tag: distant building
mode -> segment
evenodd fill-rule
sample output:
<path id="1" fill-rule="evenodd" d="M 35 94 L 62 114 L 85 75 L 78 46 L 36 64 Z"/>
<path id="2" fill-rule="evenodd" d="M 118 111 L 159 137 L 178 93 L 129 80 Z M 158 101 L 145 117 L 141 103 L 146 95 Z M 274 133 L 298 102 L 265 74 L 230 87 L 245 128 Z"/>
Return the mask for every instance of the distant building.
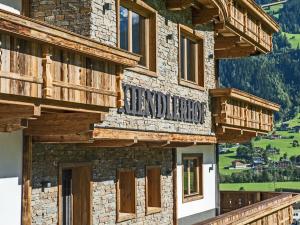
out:
<path id="1" fill-rule="evenodd" d="M 280 128 L 278 128 L 282 131 L 288 131 L 289 124 L 287 123 L 282 123 Z"/>
<path id="2" fill-rule="evenodd" d="M 232 162 L 232 168 L 238 169 L 242 169 L 247 168 L 247 165 L 244 161 L 240 160 L 235 160 L 233 161 Z"/>
<path id="3" fill-rule="evenodd" d="M 285 169 L 291 166 L 292 164 L 292 162 L 291 161 L 287 159 L 285 159 L 278 161 L 276 164 L 277 168 Z"/>
<path id="4" fill-rule="evenodd" d="M 293 128 L 293 132 L 298 133 L 300 133 L 300 126 L 294 126 Z"/>

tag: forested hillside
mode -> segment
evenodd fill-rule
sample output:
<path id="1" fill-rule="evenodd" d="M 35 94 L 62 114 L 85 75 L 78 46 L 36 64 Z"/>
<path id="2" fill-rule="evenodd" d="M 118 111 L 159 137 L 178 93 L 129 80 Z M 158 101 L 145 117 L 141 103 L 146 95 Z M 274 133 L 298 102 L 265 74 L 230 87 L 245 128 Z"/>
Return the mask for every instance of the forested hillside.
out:
<path id="1" fill-rule="evenodd" d="M 274 52 L 267 55 L 250 57 L 242 59 L 222 60 L 220 64 L 220 73 L 222 85 L 226 87 L 234 87 L 254 94 L 278 103 L 282 106 L 282 111 L 277 115 L 277 119 L 286 119 L 292 117 L 300 111 L 300 59 L 299 40 L 296 39 L 300 37 L 300 0 L 288 0 L 283 6 L 265 9 L 280 23 L 283 31 L 275 35 L 274 42 Z M 270 0 L 258 0 L 263 4 L 274 2 Z"/>

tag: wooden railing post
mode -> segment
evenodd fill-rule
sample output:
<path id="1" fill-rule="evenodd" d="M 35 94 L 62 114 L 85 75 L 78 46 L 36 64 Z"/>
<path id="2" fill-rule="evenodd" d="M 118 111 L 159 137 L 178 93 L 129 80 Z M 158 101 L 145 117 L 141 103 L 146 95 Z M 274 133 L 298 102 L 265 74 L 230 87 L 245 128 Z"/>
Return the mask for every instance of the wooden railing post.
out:
<path id="1" fill-rule="evenodd" d="M 120 108 L 124 106 L 124 93 L 122 85 L 123 78 L 124 80 L 123 70 L 122 66 L 117 66 L 116 71 L 117 71 L 116 76 L 116 84 L 117 88 L 116 86 L 117 98 L 117 107 Z"/>
<path id="2" fill-rule="evenodd" d="M 45 45 L 42 49 L 43 59 L 42 58 L 43 72 L 43 97 L 46 98 L 51 98 L 53 95 L 53 78 L 51 72 L 51 67 L 52 61 L 51 57 L 52 55 L 51 53 L 52 51 L 50 47 Z"/>
<path id="3" fill-rule="evenodd" d="M 244 11 L 245 9 L 244 14 L 244 33 L 247 34 L 248 30 L 248 16 L 247 11 L 245 8 Z"/>
<path id="4" fill-rule="evenodd" d="M 221 116 L 220 121 L 222 121 L 224 123 L 228 122 L 227 121 L 227 98 L 222 97 L 220 100 L 221 102 L 221 107 L 220 118 Z"/>
<path id="5" fill-rule="evenodd" d="M 262 31 L 261 33 L 262 26 L 261 28 L 261 22 L 259 22 L 258 25 L 258 32 L 257 36 L 258 40 L 258 42 L 260 45 L 262 41 L 260 40 L 262 39 L 261 35 Z"/>
<path id="6" fill-rule="evenodd" d="M 232 12 L 233 0 L 229 0 L 228 5 L 228 21 L 231 22 L 232 16 Z"/>

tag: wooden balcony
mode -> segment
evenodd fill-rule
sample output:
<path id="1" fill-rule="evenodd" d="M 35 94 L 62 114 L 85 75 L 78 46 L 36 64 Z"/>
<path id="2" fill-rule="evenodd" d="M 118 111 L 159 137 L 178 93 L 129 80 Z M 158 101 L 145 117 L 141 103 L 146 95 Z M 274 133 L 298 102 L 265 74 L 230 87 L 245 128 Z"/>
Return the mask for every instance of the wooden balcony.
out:
<path id="1" fill-rule="evenodd" d="M 101 44 L 92 40 L 56 27 L 21 16 L 16 15 L 0 10 L 0 131 L 12 131 L 23 127 L 28 134 L 37 133 L 53 134 L 40 128 L 47 125 L 50 131 L 54 119 L 57 123 L 51 131 L 58 134 L 62 134 L 69 129 L 71 133 L 79 133 L 84 126 L 87 131 L 90 124 L 101 121 L 103 113 L 108 112 L 109 108 L 117 107 L 122 105 L 122 72 L 125 67 L 134 67 L 141 57 L 116 48 Z M 59 132 L 54 132 L 65 124 L 69 127 Z M 79 124 L 76 130 L 72 131 L 75 123 Z"/>
<path id="2" fill-rule="evenodd" d="M 273 130 L 273 112 L 278 111 L 280 107 L 276 104 L 263 99 L 238 90 L 230 88 L 226 89 L 214 89 L 209 91 L 212 98 L 212 107 L 213 121 L 215 128 L 215 132 L 219 142 L 232 142 L 230 143 L 248 141 L 252 138 L 260 134 L 265 134 Z"/>
<path id="3" fill-rule="evenodd" d="M 279 26 L 261 7 L 256 4 L 254 0 L 167 0 L 167 8 L 170 10 L 180 10 L 188 7 L 192 7 L 193 24 L 202 24 L 210 22 L 214 22 L 215 28 L 215 58 L 233 58 L 259 54 L 272 51 L 272 34 L 279 31 Z"/>
<path id="4" fill-rule="evenodd" d="M 211 219 L 202 222 L 194 225 L 251 225 L 257 225 L 261 224 L 268 225 L 291 225 L 293 218 L 293 204 L 300 201 L 300 196 L 296 194 L 290 193 L 283 193 L 261 192 L 232 192 L 226 191 L 220 193 L 220 201 L 221 215 Z"/>

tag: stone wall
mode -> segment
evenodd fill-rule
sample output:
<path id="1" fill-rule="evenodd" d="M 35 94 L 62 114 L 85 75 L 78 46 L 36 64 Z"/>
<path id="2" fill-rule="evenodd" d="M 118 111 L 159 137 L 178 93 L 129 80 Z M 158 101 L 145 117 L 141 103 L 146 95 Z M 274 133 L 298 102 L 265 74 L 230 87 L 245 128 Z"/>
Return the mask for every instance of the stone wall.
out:
<path id="1" fill-rule="evenodd" d="M 204 37 L 205 75 L 205 90 L 202 91 L 179 85 L 178 78 L 178 23 L 191 25 L 191 10 L 189 9 L 183 11 L 173 12 L 166 9 L 166 5 L 164 0 L 145 0 L 148 4 L 157 10 L 157 77 L 152 77 L 128 70 L 124 71 L 124 83 L 130 84 L 186 98 L 207 103 L 207 113 L 205 119 L 205 124 L 190 124 L 181 122 L 122 115 L 118 114 L 116 109 L 111 109 L 106 121 L 100 126 L 143 130 L 172 132 L 202 134 L 211 134 L 211 117 L 208 90 L 216 87 L 215 75 L 214 44 L 214 33 L 212 25 L 200 26 L 196 27 L 197 32 Z M 59 1 L 53 0 L 32 0 L 32 16 L 87 36 L 106 44 L 117 46 L 117 40 L 116 1 L 112 0 L 108 1 L 104 0 L 63 0 Z M 112 9 L 104 12 L 103 8 L 104 4 L 108 2 L 112 4 Z M 166 37 L 169 34 L 173 34 L 174 39 L 168 42 Z"/>
<path id="2" fill-rule="evenodd" d="M 124 75 L 124 83 L 130 84 L 149 89 L 183 97 L 189 99 L 197 100 L 201 102 L 205 102 L 207 106 L 207 111 L 204 124 L 194 124 L 160 119 L 156 119 L 120 114 L 117 113 L 117 109 L 112 109 L 107 117 L 105 122 L 99 126 L 155 131 L 177 132 L 182 133 L 205 134 L 211 134 L 211 115 L 208 90 L 216 87 L 215 74 L 215 61 L 213 57 L 214 53 L 214 35 L 213 26 L 205 26 L 197 27 L 197 33 L 204 37 L 205 77 L 205 90 L 202 91 L 179 85 L 178 74 L 178 56 L 179 52 L 178 23 L 187 24 L 191 24 L 191 14 L 189 10 L 181 12 L 172 12 L 165 9 L 165 1 L 149 0 L 148 3 L 156 9 L 158 9 L 157 22 L 157 77 L 153 77 L 137 73 L 129 70 L 125 70 Z M 174 39 L 167 41 L 166 35 L 173 34 Z"/>
<path id="3" fill-rule="evenodd" d="M 91 0 L 31 0 L 30 16 L 33 18 L 64 28 L 76 33 L 87 36 L 90 36 L 90 30 Z"/>
<path id="4" fill-rule="evenodd" d="M 93 225 L 102 225 L 115 224 L 116 218 L 116 190 L 115 186 L 116 180 L 116 170 L 119 168 L 136 168 L 137 182 L 137 218 L 117 224 L 134 224 L 169 225 L 173 223 L 173 198 L 172 151 L 164 149 L 127 148 L 117 149 L 91 148 L 81 147 L 74 145 L 50 145 L 34 144 L 33 148 L 32 201 L 32 225 L 57 225 L 58 213 L 57 203 L 58 199 L 58 168 L 60 162 L 91 162 L 93 174 L 92 211 Z M 145 216 L 145 165 L 162 165 L 162 209 L 161 213 Z M 46 188 L 42 192 L 41 181 L 50 181 L 52 188 Z"/>

